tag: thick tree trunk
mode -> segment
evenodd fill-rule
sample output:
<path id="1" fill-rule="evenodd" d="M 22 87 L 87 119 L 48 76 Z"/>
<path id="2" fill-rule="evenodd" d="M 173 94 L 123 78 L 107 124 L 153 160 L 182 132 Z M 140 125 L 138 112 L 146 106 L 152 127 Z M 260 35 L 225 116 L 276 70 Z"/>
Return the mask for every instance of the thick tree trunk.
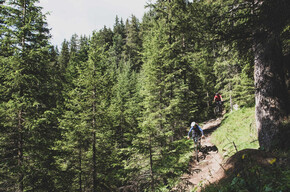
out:
<path id="1" fill-rule="evenodd" d="M 282 67 L 283 64 L 282 59 L 282 52 L 278 34 L 273 33 L 255 35 L 254 41 L 255 77 L 255 85 L 256 91 L 255 95 L 256 107 L 256 124 L 258 133 L 258 137 L 259 143 L 261 148 L 268 150 L 273 146 L 273 139 L 278 132 L 278 127 L 285 112 L 285 108 L 287 103 L 286 91 L 285 84 Z"/>

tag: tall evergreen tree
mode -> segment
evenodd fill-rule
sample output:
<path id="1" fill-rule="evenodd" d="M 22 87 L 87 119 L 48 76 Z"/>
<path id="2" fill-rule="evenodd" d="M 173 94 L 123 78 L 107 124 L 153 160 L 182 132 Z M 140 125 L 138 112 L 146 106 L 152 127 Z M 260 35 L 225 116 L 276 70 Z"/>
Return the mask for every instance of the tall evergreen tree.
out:
<path id="1" fill-rule="evenodd" d="M 110 51 L 110 52 L 112 59 L 112 63 L 115 67 L 116 70 L 118 67 L 119 69 L 121 60 L 123 57 L 122 53 L 123 53 L 125 42 L 125 35 L 126 35 L 125 31 L 125 27 L 122 18 L 120 22 L 118 17 L 116 17 L 115 22 L 113 29 L 112 45 Z"/>
<path id="2" fill-rule="evenodd" d="M 3 91 L 5 100 L 1 100 L 1 117 L 6 120 L 1 122 L 2 132 L 0 141 L 2 147 L 1 156 L 5 157 L 6 161 L 1 163 L 1 175 L 8 175 L 1 181 L 0 188 L 10 191 L 45 190 L 55 190 L 53 176 L 57 171 L 54 165 L 55 150 L 52 150 L 55 141 L 58 137 L 58 133 L 55 106 L 56 108 L 55 85 L 51 72 L 50 59 L 48 40 L 50 36 L 45 20 L 45 16 L 41 12 L 41 8 L 35 5 L 37 1 L 33 0 L 28 1 L 22 0 L 15 1 L 8 1 L 0 7 L 7 13 L 3 16 L 5 23 L 5 29 L 4 38 L 0 41 L 10 39 L 10 44 L 5 44 L 15 51 L 13 55 L 6 54 L 10 57 L 1 58 L 1 72 L 5 72 L 5 74 L 1 74 L 3 86 L 1 92 Z"/>
<path id="3" fill-rule="evenodd" d="M 141 38 L 140 37 L 140 25 L 138 20 L 133 14 L 131 17 L 131 21 L 127 20 L 126 25 L 126 41 L 124 49 L 125 55 L 124 55 L 126 60 L 128 61 L 129 59 L 132 64 L 132 68 L 138 72 L 139 72 L 142 64 L 141 56 L 142 42 Z"/>
<path id="4" fill-rule="evenodd" d="M 108 51 L 113 44 L 113 39 L 114 33 L 111 29 L 106 27 L 105 25 L 99 32 L 100 39 L 98 40 L 102 42 L 99 42 L 105 46 L 105 51 Z"/>
<path id="5" fill-rule="evenodd" d="M 154 22 L 145 24 L 151 26 L 143 37 L 143 61 L 144 63 L 141 71 L 142 93 L 144 100 L 142 104 L 144 109 L 141 122 L 140 121 L 141 132 L 136 137 L 133 143 L 140 154 L 137 153 L 132 156 L 140 161 L 140 157 L 144 163 L 136 163 L 133 167 L 139 170 L 139 174 L 134 178 L 145 178 L 139 182 L 144 186 L 150 185 L 153 192 L 159 185 L 163 185 L 166 180 L 161 181 L 168 173 L 162 165 L 170 162 L 170 155 L 173 149 L 174 141 L 183 136 L 184 132 L 184 126 L 188 119 L 184 119 L 184 116 L 188 117 L 191 112 L 191 115 L 198 114 L 196 110 L 197 104 L 192 101 L 197 101 L 197 98 L 185 104 L 185 98 L 193 98 L 197 92 L 194 88 L 199 87 L 199 78 L 197 70 L 193 70 L 194 66 L 190 62 L 190 60 L 183 49 L 183 39 L 181 34 L 172 30 L 174 28 L 179 29 L 177 23 L 179 20 L 174 13 L 178 10 L 178 2 L 169 2 L 159 1 L 156 6 L 155 15 L 158 19 Z M 186 105 L 193 111 L 181 109 Z"/>
<path id="6" fill-rule="evenodd" d="M 83 63 L 83 67 L 77 67 L 78 75 L 73 78 L 71 89 L 68 94 L 65 113 L 62 118 L 61 123 L 65 140 L 62 143 L 66 146 L 65 150 L 68 155 L 60 159 L 61 165 L 65 166 L 66 177 L 65 184 L 72 183 L 70 190 L 91 191 L 110 191 L 116 188 L 113 182 L 114 173 L 112 164 L 116 164 L 118 160 L 116 152 L 114 149 L 114 142 L 107 142 L 111 140 L 111 124 L 108 120 L 107 107 L 110 102 L 110 75 L 108 72 L 108 58 L 105 52 L 106 44 L 102 44 L 103 40 L 102 32 L 95 32 L 92 37 L 90 42 L 89 57 L 88 61 Z M 69 160 L 67 163 L 65 159 Z"/>
<path id="7" fill-rule="evenodd" d="M 70 57 L 69 52 L 69 46 L 67 41 L 65 40 L 64 40 L 61 47 L 61 51 L 59 56 L 58 59 L 58 63 L 60 71 L 64 74 L 68 65 Z"/>
<path id="8" fill-rule="evenodd" d="M 81 36 L 79 40 L 80 44 L 79 42 L 79 48 L 77 56 L 78 56 L 78 60 L 81 62 L 86 62 L 88 59 L 89 43 L 89 38 L 85 36 Z"/>
<path id="9" fill-rule="evenodd" d="M 258 0 L 245 2 L 241 1 L 233 1 L 229 0 L 212 5 L 217 5 L 214 10 L 217 15 L 216 19 L 220 19 L 212 26 L 215 27 L 215 32 L 219 34 L 224 38 L 230 41 L 237 41 L 238 49 L 243 53 L 251 51 L 254 59 L 255 71 L 254 75 L 255 81 L 256 122 L 259 138 L 260 147 L 270 150 L 273 144 L 273 139 L 279 131 L 279 127 L 281 120 L 287 113 L 287 108 L 289 108 L 289 104 L 286 91 L 283 68 L 283 57 L 281 43 L 281 33 L 289 23 L 289 12 L 290 2 L 285 0 L 281 1 L 267 0 L 258 1 Z M 225 9 L 220 9 L 222 7 Z"/>
<path id="10" fill-rule="evenodd" d="M 113 125 L 116 131 L 116 139 L 120 145 L 120 148 L 128 147 L 131 143 L 133 136 L 136 132 L 136 128 L 138 127 L 137 118 L 139 117 L 138 114 L 140 114 L 137 103 L 138 99 L 137 95 L 136 90 L 137 77 L 135 72 L 131 68 L 130 62 L 124 62 L 119 70 L 119 73 L 117 77 L 117 81 L 112 90 L 113 94 L 112 96 L 110 113 L 113 117 L 114 122 Z"/>
<path id="11" fill-rule="evenodd" d="M 77 51 L 78 53 L 79 47 L 79 39 L 77 34 L 73 34 L 70 40 L 69 45 L 70 50 L 69 51 L 71 56 L 74 55 L 76 55 Z"/>
<path id="12" fill-rule="evenodd" d="M 237 104 L 240 106 L 254 106 L 254 87 L 253 68 L 251 64 L 251 60 L 245 60 L 246 57 L 243 58 L 239 57 L 238 50 L 232 48 L 231 50 L 226 46 L 221 46 L 219 51 L 219 55 L 216 59 L 214 68 L 215 74 L 217 78 L 217 82 L 214 90 L 219 90 L 223 94 L 223 98 L 227 101 L 226 106 L 231 105 L 231 110 L 233 104 Z"/>

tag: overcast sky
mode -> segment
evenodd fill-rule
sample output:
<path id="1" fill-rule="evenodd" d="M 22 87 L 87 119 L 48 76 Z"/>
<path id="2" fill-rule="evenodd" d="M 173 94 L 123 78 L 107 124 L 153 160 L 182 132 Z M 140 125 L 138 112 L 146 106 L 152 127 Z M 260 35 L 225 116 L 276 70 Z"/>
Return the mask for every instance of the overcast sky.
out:
<path id="1" fill-rule="evenodd" d="M 92 34 L 93 30 L 99 30 L 105 26 L 112 28 L 113 24 L 114 24 L 116 15 L 120 18 L 122 18 L 124 22 L 133 14 L 141 21 L 144 13 L 146 11 L 144 6 L 149 2 L 156 2 L 153 0 L 40 0 L 40 6 L 43 7 L 43 13 L 49 12 L 51 14 L 47 16 L 47 21 L 51 29 L 52 41 L 51 39 L 52 44 L 60 46 L 64 39 L 69 40 L 73 34 L 84 35 L 84 34 L 88 36 Z"/>

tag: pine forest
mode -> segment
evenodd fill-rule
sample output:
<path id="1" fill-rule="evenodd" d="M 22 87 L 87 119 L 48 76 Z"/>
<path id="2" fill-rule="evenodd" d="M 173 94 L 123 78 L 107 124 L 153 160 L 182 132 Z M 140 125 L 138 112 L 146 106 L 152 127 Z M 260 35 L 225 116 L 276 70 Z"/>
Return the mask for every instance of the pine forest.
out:
<path id="1" fill-rule="evenodd" d="M 50 29 L 46 19 L 46 14 L 38 4 L 39 0 L 0 0 L 0 191 L 15 192 L 44 192 L 149 191 L 173 191 L 179 179 L 188 169 L 189 155 L 193 143 L 186 139 L 192 121 L 200 123 L 216 118 L 213 99 L 217 92 L 223 96 L 225 113 L 230 114 L 236 108 L 255 108 L 255 123 L 259 149 L 269 152 L 284 148 L 289 151 L 290 121 L 290 4 L 289 0 L 157 0 L 153 4 L 150 0 L 146 6 L 147 11 L 141 20 L 132 14 L 130 18 L 120 18 L 117 14 L 113 27 L 104 27 L 91 32 L 90 36 L 75 34 L 64 40 L 60 47 L 51 44 Z M 288 156 L 288 186 L 284 186 L 286 192 L 290 187 L 290 161 Z"/>

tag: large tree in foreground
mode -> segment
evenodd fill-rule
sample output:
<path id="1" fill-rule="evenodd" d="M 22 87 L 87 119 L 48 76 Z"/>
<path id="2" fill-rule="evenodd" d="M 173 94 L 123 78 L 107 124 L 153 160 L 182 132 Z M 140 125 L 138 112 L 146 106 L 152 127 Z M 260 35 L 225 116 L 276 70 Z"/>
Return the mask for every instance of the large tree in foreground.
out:
<path id="1" fill-rule="evenodd" d="M 219 16 L 215 17 L 218 25 L 213 25 L 217 30 L 219 34 L 227 40 L 234 41 L 238 41 L 238 46 L 242 54 L 249 50 L 253 53 L 255 73 L 254 71 L 255 82 L 256 118 L 256 122 L 260 147 L 268 150 L 273 147 L 275 137 L 278 133 L 282 118 L 287 114 L 287 107 L 289 108 L 283 70 L 283 57 L 281 41 L 281 33 L 290 23 L 290 2 L 286 0 L 254 0 L 250 1 L 240 0 L 239 1 L 228 0 L 219 3 L 218 7 Z"/>
<path id="2" fill-rule="evenodd" d="M 283 66 L 283 58 L 280 34 L 286 25 L 290 23 L 289 14 L 290 6 L 290 2 L 286 0 L 279 1 L 271 0 L 266 1 L 255 1 L 257 8 L 256 14 L 258 18 L 256 23 L 260 23 L 259 28 L 254 30 L 253 41 L 253 48 L 255 65 L 256 109 L 256 123 L 258 131 L 258 135 L 260 146 L 266 149 L 269 149 L 273 143 L 273 139 L 277 133 L 282 119 L 286 115 L 287 105 L 289 108 L 289 104 L 287 100 L 287 95 L 284 77 Z"/>

